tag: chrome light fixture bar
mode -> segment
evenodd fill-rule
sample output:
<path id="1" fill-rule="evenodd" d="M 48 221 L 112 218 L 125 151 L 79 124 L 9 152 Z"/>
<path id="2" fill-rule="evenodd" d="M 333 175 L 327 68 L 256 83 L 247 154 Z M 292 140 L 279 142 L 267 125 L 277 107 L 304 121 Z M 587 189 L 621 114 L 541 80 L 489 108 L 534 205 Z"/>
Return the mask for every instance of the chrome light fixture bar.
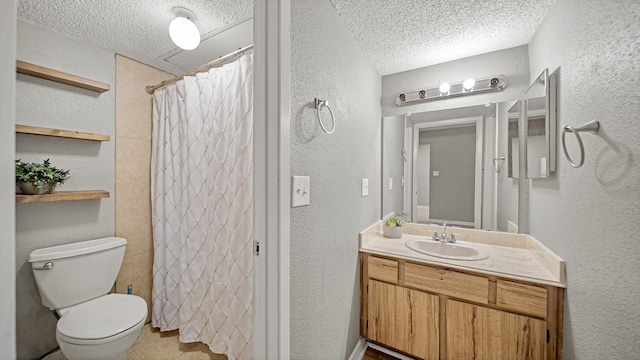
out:
<path id="1" fill-rule="evenodd" d="M 398 106 L 412 105 L 417 103 L 444 99 L 481 93 L 501 91 L 507 86 L 507 81 L 506 76 L 499 75 L 479 80 L 469 79 L 455 83 L 442 83 L 438 87 L 409 92 L 398 94 L 394 102 Z"/>

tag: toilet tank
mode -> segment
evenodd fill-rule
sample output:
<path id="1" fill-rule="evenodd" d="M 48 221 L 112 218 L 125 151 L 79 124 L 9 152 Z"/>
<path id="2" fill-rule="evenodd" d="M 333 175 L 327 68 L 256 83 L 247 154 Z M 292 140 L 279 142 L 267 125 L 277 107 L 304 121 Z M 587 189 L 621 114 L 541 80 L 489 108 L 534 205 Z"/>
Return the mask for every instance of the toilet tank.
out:
<path id="1" fill-rule="evenodd" d="M 115 282 L 123 260 L 125 251 L 126 239 L 115 237 L 110 237 L 56 246 L 35 250 L 30 253 L 29 259 L 40 294 L 43 305 L 53 310 L 68 307 L 107 294 Z"/>

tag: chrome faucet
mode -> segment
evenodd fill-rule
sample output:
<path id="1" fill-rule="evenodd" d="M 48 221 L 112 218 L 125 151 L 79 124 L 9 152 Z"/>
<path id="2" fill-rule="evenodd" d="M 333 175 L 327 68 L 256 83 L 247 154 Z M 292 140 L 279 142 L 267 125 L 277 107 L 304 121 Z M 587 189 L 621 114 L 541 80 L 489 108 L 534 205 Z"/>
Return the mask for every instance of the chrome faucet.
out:
<path id="1" fill-rule="evenodd" d="M 441 234 L 440 233 L 439 235 L 437 231 L 434 232 L 432 239 L 435 241 L 443 242 L 444 243 L 448 242 L 451 243 L 455 243 L 456 241 L 455 237 L 453 233 L 449 235 L 449 237 L 447 240 L 447 234 L 446 232 L 447 226 L 445 221 L 443 224 L 443 230 Z"/>
<path id="2" fill-rule="evenodd" d="M 455 243 L 456 241 L 454 234 L 455 233 L 451 233 L 448 240 L 446 240 L 450 243 Z"/>
<path id="3" fill-rule="evenodd" d="M 443 230 L 440 239 L 441 242 L 447 242 L 447 236 L 446 231 L 447 227 L 446 220 L 443 224 Z"/>

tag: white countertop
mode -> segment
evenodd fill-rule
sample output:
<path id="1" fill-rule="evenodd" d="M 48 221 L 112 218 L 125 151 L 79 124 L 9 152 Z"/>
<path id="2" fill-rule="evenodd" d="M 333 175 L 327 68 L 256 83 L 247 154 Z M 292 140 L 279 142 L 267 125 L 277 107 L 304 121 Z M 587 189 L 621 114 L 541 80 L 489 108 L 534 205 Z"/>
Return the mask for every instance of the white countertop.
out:
<path id="1" fill-rule="evenodd" d="M 410 261 L 468 271 L 546 285 L 565 287 L 564 272 L 564 261 L 532 237 L 528 235 L 455 228 L 448 228 L 448 232 L 456 233 L 458 238 L 463 238 L 458 244 L 473 247 L 488 253 L 489 257 L 483 260 L 470 261 L 445 259 L 420 253 L 406 247 L 405 242 L 412 239 L 431 239 L 431 231 L 441 231 L 441 227 L 417 224 L 405 224 L 403 238 L 397 239 L 384 237 L 382 233 L 381 222 L 377 223 L 360 233 L 360 252 L 398 258 Z"/>

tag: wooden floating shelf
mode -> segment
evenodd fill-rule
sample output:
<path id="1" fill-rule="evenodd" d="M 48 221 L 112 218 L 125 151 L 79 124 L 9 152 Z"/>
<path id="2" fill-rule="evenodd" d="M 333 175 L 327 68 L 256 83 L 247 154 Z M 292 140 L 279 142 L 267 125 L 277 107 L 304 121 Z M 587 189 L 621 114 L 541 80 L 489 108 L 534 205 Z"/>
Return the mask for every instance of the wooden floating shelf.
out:
<path id="1" fill-rule="evenodd" d="M 101 134 L 89 133 L 67 130 L 48 128 L 32 126 L 22 125 L 16 125 L 16 132 L 18 133 L 38 135 L 50 136 L 66 138 L 82 139 L 86 140 L 99 141 L 110 141 L 110 135 Z"/>
<path id="2" fill-rule="evenodd" d="M 110 197 L 109 192 L 101 190 L 86 190 L 84 191 L 61 191 L 59 192 L 55 191 L 51 194 L 37 195 L 30 195 L 16 194 L 16 202 L 19 203 L 48 202 L 62 201 L 85 200 L 108 198 Z"/>
<path id="3" fill-rule="evenodd" d="M 16 61 L 17 67 L 17 72 L 20 73 L 72 86 L 100 93 L 110 90 L 110 84 L 104 83 L 67 73 L 36 65 L 18 60 Z"/>

